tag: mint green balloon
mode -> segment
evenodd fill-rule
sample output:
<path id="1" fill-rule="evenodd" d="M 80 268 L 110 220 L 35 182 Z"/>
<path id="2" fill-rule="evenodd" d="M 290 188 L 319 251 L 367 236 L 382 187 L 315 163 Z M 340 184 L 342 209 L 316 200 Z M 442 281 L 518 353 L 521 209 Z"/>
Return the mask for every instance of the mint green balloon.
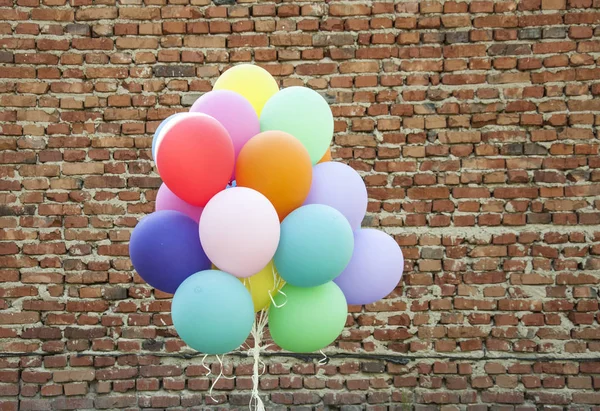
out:
<path id="1" fill-rule="evenodd" d="M 274 342 L 282 348 L 289 351 L 302 353 L 318 351 L 332 343 L 340 334 L 344 328 L 348 312 L 346 300 L 342 291 L 335 283 L 329 282 L 316 287 L 306 288 L 286 284 L 274 298 L 276 305 L 272 303 L 269 309 L 269 329 Z"/>
<path id="2" fill-rule="evenodd" d="M 218 270 L 205 270 L 192 275 L 185 280 L 176 290 L 172 303 L 172 317 L 174 326 L 181 339 L 192 348 L 206 354 L 223 354 L 235 349 L 245 342 L 251 330 L 255 318 L 253 301 L 249 292 L 239 279 L 234 276 Z"/>
<path id="3" fill-rule="evenodd" d="M 352 228 L 344 215 L 332 207 L 321 204 L 309 204 L 295 210 L 286 217 L 281 224 L 281 231 L 279 244 L 274 257 L 274 264 L 279 274 L 287 283 L 301 287 L 314 287 L 331 281 L 342 273 L 352 258 L 354 246 L 354 238 Z"/>
<path id="4" fill-rule="evenodd" d="M 264 106 L 260 116 L 260 123 L 261 131 L 277 130 L 287 132 L 300 140 L 310 154 L 312 164 L 316 164 L 321 159 L 328 149 L 333 138 L 334 122 L 332 112 L 326 100 L 317 92 L 309 88 L 297 86 L 293 86 L 279 91 L 270 98 Z"/>

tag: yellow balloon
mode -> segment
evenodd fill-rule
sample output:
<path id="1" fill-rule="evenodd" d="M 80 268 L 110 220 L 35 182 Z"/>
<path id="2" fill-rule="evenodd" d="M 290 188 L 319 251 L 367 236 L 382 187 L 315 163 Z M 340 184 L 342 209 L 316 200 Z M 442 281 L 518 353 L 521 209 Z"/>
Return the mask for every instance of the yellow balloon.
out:
<path id="1" fill-rule="evenodd" d="M 278 289 L 282 287 L 284 283 L 274 268 L 272 260 L 264 269 L 250 277 L 240 279 L 251 294 L 254 305 L 255 312 L 261 311 L 269 306 L 271 302 L 270 292 L 271 296 L 274 296 Z"/>
<path id="2" fill-rule="evenodd" d="M 233 67 L 224 72 L 217 80 L 212 90 L 218 90 L 222 89 L 234 91 L 247 99 L 252 105 L 259 117 L 264 106 L 269 98 L 279 91 L 278 84 L 268 71 L 258 66 L 250 64 L 241 64 Z"/>
<path id="3" fill-rule="evenodd" d="M 259 272 L 247 278 L 238 278 L 248 290 L 251 294 L 254 305 L 255 312 L 261 311 L 269 306 L 271 302 L 271 296 L 274 296 L 277 291 L 283 287 L 284 283 L 275 269 L 272 260 L 268 265 Z M 212 265 L 212 269 L 218 269 L 213 263 Z"/>

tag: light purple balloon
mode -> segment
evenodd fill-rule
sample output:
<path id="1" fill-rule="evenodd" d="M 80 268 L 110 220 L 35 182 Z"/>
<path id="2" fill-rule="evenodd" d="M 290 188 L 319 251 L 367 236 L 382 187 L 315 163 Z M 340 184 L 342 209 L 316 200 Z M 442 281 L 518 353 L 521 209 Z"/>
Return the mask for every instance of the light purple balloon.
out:
<path id="1" fill-rule="evenodd" d="M 158 191 L 155 203 L 155 207 L 156 211 L 165 210 L 174 210 L 185 214 L 198 223 L 203 210 L 203 207 L 194 206 L 177 197 L 163 182 Z"/>
<path id="2" fill-rule="evenodd" d="M 353 230 L 360 228 L 363 219 L 367 210 L 368 198 L 366 187 L 360 175 L 351 167 L 342 163 L 334 162 L 327 162 L 318 164 L 313 167 L 312 185 L 304 204 L 322 204 L 330 206 L 341 212 L 348 220 Z"/>
<path id="3" fill-rule="evenodd" d="M 260 132 L 260 124 L 256 112 L 250 102 L 238 93 L 228 90 L 214 90 L 203 95 L 195 101 L 190 110 L 191 113 L 196 112 L 207 114 L 219 121 L 227 130 L 233 143 L 236 158 L 242 148 L 248 140 Z"/>
<path id="4" fill-rule="evenodd" d="M 373 303 L 390 294 L 395 288 L 402 277 L 404 262 L 402 251 L 396 242 L 390 235 L 375 229 L 360 229 L 354 232 L 354 251 L 350 262 L 342 273 L 333 280 L 342 290 L 349 305 L 360 305 Z"/>

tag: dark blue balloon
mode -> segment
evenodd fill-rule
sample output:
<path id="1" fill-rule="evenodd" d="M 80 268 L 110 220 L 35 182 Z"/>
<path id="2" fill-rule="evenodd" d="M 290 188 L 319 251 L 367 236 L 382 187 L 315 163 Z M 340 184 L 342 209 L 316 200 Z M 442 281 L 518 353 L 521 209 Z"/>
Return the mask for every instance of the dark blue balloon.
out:
<path id="1" fill-rule="evenodd" d="M 152 213 L 141 220 L 135 228 L 131 236 L 129 248 L 132 264 L 141 277 L 150 285 L 159 290 L 170 293 L 174 293 L 180 284 L 194 273 L 212 268 L 211 263 L 202 248 L 199 237 L 199 228 L 196 222 L 181 212 L 169 210 L 163 210 Z"/>

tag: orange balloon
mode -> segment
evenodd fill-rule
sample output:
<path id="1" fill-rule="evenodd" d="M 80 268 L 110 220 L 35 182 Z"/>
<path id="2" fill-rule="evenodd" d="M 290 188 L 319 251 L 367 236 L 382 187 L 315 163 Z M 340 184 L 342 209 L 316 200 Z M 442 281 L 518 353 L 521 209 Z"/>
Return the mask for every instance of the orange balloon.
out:
<path id="1" fill-rule="evenodd" d="M 320 159 L 318 163 L 322 163 L 332 161 L 332 156 L 331 149 L 328 149 L 321 159 Z"/>
<path id="2" fill-rule="evenodd" d="M 309 153 L 300 141 L 291 135 L 281 131 L 266 131 L 255 136 L 246 143 L 238 155 L 236 166 L 236 180 L 237 186 L 252 188 L 266 196 L 274 206 L 281 221 L 291 212 L 302 205 L 310 190 L 312 179 L 312 165 Z"/>

